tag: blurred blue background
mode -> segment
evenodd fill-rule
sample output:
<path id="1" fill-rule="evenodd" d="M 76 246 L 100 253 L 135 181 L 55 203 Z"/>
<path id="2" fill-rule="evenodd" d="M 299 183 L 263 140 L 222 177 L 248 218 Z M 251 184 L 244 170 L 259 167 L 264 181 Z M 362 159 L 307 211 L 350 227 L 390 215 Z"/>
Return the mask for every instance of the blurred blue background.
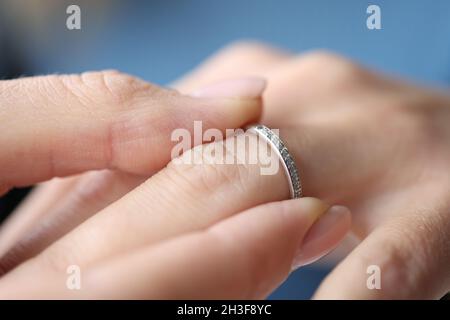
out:
<path id="1" fill-rule="evenodd" d="M 45 34 L 37 35 L 27 30 L 14 40 L 20 44 L 27 55 L 28 63 L 35 73 L 64 72 L 79 72 L 90 69 L 116 68 L 162 84 L 167 83 L 194 67 L 206 57 L 228 43 L 240 39 L 257 39 L 296 51 L 301 51 L 317 48 L 328 48 L 358 60 L 373 67 L 431 83 L 445 83 L 450 81 L 450 0 L 379 0 L 375 1 L 351 0 L 198 0 L 101 1 L 57 1 L 61 4 L 52 10 L 46 18 L 47 28 L 37 29 Z M 72 3 L 78 3 L 82 10 L 82 30 L 70 31 L 65 28 L 66 13 L 65 8 Z M 379 5 L 382 13 L 382 30 L 368 30 L 366 26 L 366 9 L 370 3 Z M 9 15 L 7 7 L 2 13 L 6 27 L 26 25 L 26 21 L 11 21 L 17 17 Z M 32 2 L 45 3 L 50 1 L 37 0 Z M 6 3 L 14 1 L 0 0 Z M 25 10 L 29 5 L 23 4 Z"/>
<path id="2" fill-rule="evenodd" d="M 17 1 L 1 0 L 0 5 L 0 72 L 4 77 L 11 76 L 50 73 L 69 73 L 97 69 L 115 68 L 141 77 L 152 82 L 167 84 L 193 68 L 211 54 L 228 43 L 243 39 L 256 39 L 298 52 L 312 49 L 323 48 L 341 53 L 373 68 L 433 85 L 446 86 L 450 80 L 450 0 L 370 0 L 187 0 L 172 1 L 162 0 L 140 1 Z M 325 267 L 313 267 L 298 270 L 271 298 L 309 298 L 320 281 L 329 270 Z M 68 31 L 65 26 L 67 16 L 65 9 L 70 4 L 77 4 L 81 7 L 82 29 L 78 31 Z M 371 3 L 381 7 L 382 30 L 368 30 L 366 26 L 367 8 Z"/>

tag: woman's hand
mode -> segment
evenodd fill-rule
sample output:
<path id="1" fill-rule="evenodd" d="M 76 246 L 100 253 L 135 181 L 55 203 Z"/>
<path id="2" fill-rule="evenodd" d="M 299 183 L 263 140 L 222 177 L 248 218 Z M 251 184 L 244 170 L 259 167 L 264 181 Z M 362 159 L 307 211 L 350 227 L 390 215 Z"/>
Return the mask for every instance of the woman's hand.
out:
<path id="1" fill-rule="evenodd" d="M 376 75 L 342 58 L 324 53 L 313 53 L 298 57 L 259 45 L 245 44 L 228 47 L 174 86 L 183 92 L 190 92 L 224 79 L 246 76 L 265 76 L 268 80 L 263 118 L 263 123 L 278 129 L 297 161 L 306 195 L 322 197 L 329 203 L 344 203 L 354 211 L 353 232 L 363 241 L 329 276 L 316 294 L 316 298 L 439 298 L 450 288 L 449 270 L 450 186 L 449 161 L 450 157 L 449 108 L 449 98 L 444 94 L 419 88 Z M 53 181 L 40 187 L 18 212 L 16 220 L 12 219 L 4 234 L 13 234 L 21 242 L 8 254 L 13 265 L 41 251 L 55 240 L 99 210 L 122 196 L 142 181 L 135 177 L 118 172 L 102 171 L 74 178 Z M 310 262 L 327 252 L 341 233 L 328 227 L 326 235 L 314 236 L 314 229 L 308 233 L 314 239 L 302 247 L 298 264 Z M 261 187 L 262 195 L 255 200 L 251 193 L 241 193 L 237 198 L 252 206 L 265 202 L 283 199 L 287 194 L 274 196 Z M 373 264 L 381 269 L 381 290 L 369 290 L 367 286 L 367 270 Z M 43 217 L 34 232 L 25 238 L 23 230 L 30 230 L 26 217 Z M 276 183 L 276 175 L 266 187 L 273 191 L 273 185 L 285 186 L 284 177 Z M 349 222 L 346 214 L 340 218 L 341 232 Z"/>
<path id="2" fill-rule="evenodd" d="M 172 148 L 176 144 L 171 141 L 171 132 L 178 128 L 192 129 L 193 120 L 202 119 L 204 128 L 216 128 L 223 130 L 242 126 L 259 118 L 261 113 L 261 102 L 259 98 L 264 86 L 262 80 L 236 82 L 218 97 L 195 98 L 156 86 L 115 71 L 85 73 L 81 75 L 36 77 L 0 82 L 0 124 L 2 131 L 0 138 L 0 195 L 12 187 L 28 185 L 58 176 L 72 175 L 91 170 L 105 170 L 62 179 L 62 183 L 56 183 L 50 192 L 37 190 L 28 208 L 26 203 L 3 227 L 0 236 L 0 257 L 13 246 L 24 247 L 27 238 L 33 238 L 32 245 L 38 251 L 97 211 L 105 207 L 110 197 L 114 201 L 170 162 Z M 39 240 L 41 227 L 51 225 L 53 232 L 41 231 L 45 239 Z"/>
<path id="3" fill-rule="evenodd" d="M 5 254 L 1 260 L 0 298 L 263 298 L 285 279 L 291 269 L 336 246 L 350 228 L 350 216 L 347 208 L 328 205 L 314 198 L 262 204 L 287 198 L 289 192 L 286 178 L 281 170 L 272 176 L 260 175 L 260 163 L 235 165 L 198 165 L 173 162 L 150 178 L 145 178 L 167 162 L 173 144 L 170 140 L 170 132 L 177 128 L 192 128 L 193 119 L 202 119 L 205 129 L 216 123 L 219 129 L 238 127 L 255 120 L 260 110 L 260 96 L 264 88 L 264 80 L 250 78 L 217 84 L 197 91 L 194 98 L 177 94 L 116 73 L 100 73 L 80 76 L 23 79 L 4 83 L 4 118 L 9 138 L 0 140 L 1 150 L 15 150 L 13 155 L 1 154 L 0 161 L 5 168 L 1 173 L 4 186 L 23 185 L 61 175 L 73 174 L 93 169 L 108 168 L 109 177 L 101 186 L 78 185 L 85 180 L 95 184 L 106 171 L 59 182 L 63 188 L 37 192 L 29 202 L 7 223 L 2 232 Z M 67 284 L 73 265 L 80 269 L 80 290 L 71 290 Z M 113 182 L 117 191 L 109 198 L 107 181 Z M 199 146 L 184 154 L 198 153 L 203 156 L 204 149 Z M 5 244 L 22 237 L 21 241 L 10 250 Z M 36 116 L 26 121 L 31 109 Z M 126 194 L 110 205 L 111 199 Z M 273 154 L 272 162 L 280 160 Z M 138 90 L 133 95 L 127 90 Z M 19 125 L 16 119 L 25 119 Z"/>
<path id="4" fill-rule="evenodd" d="M 362 242 L 325 280 L 314 297 L 319 298 L 440 298 L 450 289 L 450 97 L 445 93 L 432 91 L 378 75 L 336 55 L 318 52 L 295 56 L 258 44 L 238 44 L 224 50 L 193 73 L 194 82 L 186 81 L 181 89 L 187 91 L 211 82 L 240 75 L 259 75 L 268 78 L 268 87 L 264 96 L 265 105 L 262 123 L 278 129 L 298 162 L 305 194 L 322 198 L 331 203 L 342 203 L 350 208 L 353 214 L 353 232 Z M 369 275 L 367 271 L 372 264 L 381 269 L 381 290 L 369 290 L 366 284 Z"/>

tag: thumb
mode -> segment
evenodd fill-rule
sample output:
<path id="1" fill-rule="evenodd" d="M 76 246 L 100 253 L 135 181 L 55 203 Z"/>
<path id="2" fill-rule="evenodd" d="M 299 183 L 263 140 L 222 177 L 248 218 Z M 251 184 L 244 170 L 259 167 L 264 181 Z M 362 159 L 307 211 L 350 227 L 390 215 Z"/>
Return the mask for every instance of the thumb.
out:
<path id="1" fill-rule="evenodd" d="M 179 234 L 167 239 L 112 255 L 83 267 L 84 277 L 82 290 L 66 290 L 66 268 L 51 266 L 43 254 L 26 262 L 6 275 L 0 282 L 0 297 L 17 298 L 49 298 L 56 297 L 64 299 L 74 298 L 133 299 L 258 299 L 265 297 L 287 277 L 291 270 L 296 255 L 303 246 L 304 239 L 317 222 L 329 215 L 333 208 L 318 199 L 310 198 L 280 201 L 254 207 L 202 229 Z M 333 233 L 341 234 L 338 229 Z M 345 208 L 337 207 L 341 211 Z M 39 272 L 39 277 L 34 276 Z"/>
<path id="2" fill-rule="evenodd" d="M 110 168 L 138 174 L 149 174 L 161 168 L 169 161 L 172 146 L 171 133 L 176 128 L 192 129 L 194 120 L 202 120 L 203 129 L 214 128 L 221 130 L 239 127 L 257 119 L 261 111 L 261 94 L 265 86 L 265 81 L 259 78 L 241 79 L 215 85 L 200 91 L 193 96 L 182 95 L 173 90 L 168 90 L 115 71 L 105 71 L 73 75 L 34 77 L 0 82 L 0 126 L 2 130 L 0 137 L 0 192 L 14 186 L 27 185 L 56 176 L 64 176 L 88 170 Z"/>
<path id="3" fill-rule="evenodd" d="M 266 297 L 286 279 L 296 262 L 298 253 L 302 251 L 304 239 L 310 229 L 335 210 L 343 212 L 348 219 L 349 210 L 341 206 L 331 207 L 315 197 L 297 199 L 270 203 L 251 208 L 200 231 L 185 234 L 159 243 L 154 246 L 145 246 L 139 250 L 114 257 L 93 265 L 86 276 L 91 287 L 86 289 L 87 298 L 123 298 L 146 299 L 150 298 L 169 299 L 261 299 Z M 342 237 L 342 232 L 334 226 L 329 226 L 330 232 L 336 234 L 334 246 Z"/>

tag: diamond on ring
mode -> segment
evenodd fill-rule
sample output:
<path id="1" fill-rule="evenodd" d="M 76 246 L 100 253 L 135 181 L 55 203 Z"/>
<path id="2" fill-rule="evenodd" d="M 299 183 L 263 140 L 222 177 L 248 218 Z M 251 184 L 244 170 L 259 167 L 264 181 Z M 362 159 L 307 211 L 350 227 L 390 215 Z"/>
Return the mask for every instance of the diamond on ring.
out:
<path id="1" fill-rule="evenodd" d="M 290 188 L 291 198 L 298 198 L 302 197 L 302 187 L 299 174 L 294 160 L 290 154 L 287 148 L 283 142 L 277 134 L 267 127 L 259 124 L 249 127 L 248 131 L 256 134 L 266 140 L 272 148 L 279 156 L 284 169 L 287 176 L 290 182 Z"/>

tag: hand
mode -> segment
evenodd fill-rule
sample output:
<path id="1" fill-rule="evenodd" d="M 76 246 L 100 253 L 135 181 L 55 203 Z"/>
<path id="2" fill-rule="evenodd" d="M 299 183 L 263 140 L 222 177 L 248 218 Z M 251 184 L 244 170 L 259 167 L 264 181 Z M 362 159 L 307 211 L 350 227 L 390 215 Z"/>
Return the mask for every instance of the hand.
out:
<path id="1" fill-rule="evenodd" d="M 106 167 L 119 193 L 138 183 L 142 184 L 111 205 L 100 193 L 74 186 L 84 179 L 95 179 L 106 171 L 64 181 L 65 187 L 55 192 L 36 196 L 7 223 L 1 234 L 6 244 L 30 232 L 31 237 L 25 237 L 2 257 L 1 264 L 4 275 L 0 280 L 0 298 L 263 298 L 287 276 L 292 267 L 337 245 L 349 228 L 349 211 L 342 207 L 328 205 L 313 198 L 259 205 L 266 202 L 287 198 L 288 186 L 283 171 L 271 176 L 260 175 L 259 165 L 194 165 L 170 164 L 149 179 L 145 178 L 163 166 L 171 150 L 170 133 L 175 128 L 190 128 L 194 118 L 202 119 L 208 128 L 217 121 L 221 129 L 237 127 L 255 120 L 260 110 L 260 96 L 265 83 L 258 79 L 245 79 L 210 86 L 196 93 L 197 99 L 170 92 L 116 72 L 56 78 L 33 78 L 0 83 L 9 96 L 4 98 L 4 120 L 25 119 L 23 125 L 7 120 L 4 124 L 11 138 L 0 141 L 1 150 L 16 148 L 15 154 L 27 155 L 21 158 L 1 154 L 2 182 L 6 186 L 27 184 L 54 176 L 71 174 Z M 69 290 L 66 285 L 68 267 L 73 265 L 81 269 L 81 290 Z M 96 201 L 75 200 L 80 190 Z M 38 117 L 25 121 L 30 107 Z M 103 203 L 104 208 L 96 212 L 97 203 Z M 43 141 L 39 148 L 34 146 L 37 141 Z M 273 191 L 272 184 L 281 186 Z M 62 113 L 61 105 L 68 106 Z M 199 147 L 189 152 L 200 152 Z M 110 187 L 101 183 L 101 188 Z"/>
<path id="2" fill-rule="evenodd" d="M 39 221 L 44 225 L 61 223 L 66 220 L 73 227 L 90 216 L 83 208 L 86 204 L 95 212 L 105 205 L 97 206 L 96 201 L 103 203 L 110 196 L 116 199 L 123 194 L 124 189 L 129 190 L 166 165 L 170 159 L 173 145 L 169 135 L 176 128 L 191 128 L 194 119 L 202 119 L 204 128 L 218 128 L 222 130 L 241 126 L 254 121 L 260 116 L 261 104 L 257 98 L 262 88 L 242 87 L 231 93 L 232 97 L 194 99 L 147 83 L 141 80 L 113 71 L 81 74 L 80 75 L 39 77 L 0 82 L 0 124 L 2 128 L 0 139 L 0 196 L 12 187 L 28 185 L 58 176 L 73 176 L 62 179 L 63 183 L 54 186 L 51 197 L 38 190 L 33 198 L 39 202 L 30 201 L 31 207 L 24 206 L 3 226 L 3 231 L 0 235 L 0 255 L 4 254 L 9 248 L 26 235 L 31 238 L 37 238 L 40 231 Z M 66 199 L 83 207 L 72 216 L 59 213 L 55 201 Z M 74 190 L 69 190 L 82 177 L 91 177 L 89 173 L 81 174 L 79 179 L 75 174 L 102 169 L 106 170 L 94 173 L 98 181 L 88 181 Z M 66 227 L 58 230 L 53 239 L 71 229 Z M 37 248 L 42 247 L 37 239 L 32 244 Z M 113 175 L 117 177 L 116 182 L 107 178 Z M 100 193 L 96 188 L 109 187 Z M 241 94 L 245 95 L 240 99 L 233 99 Z M 48 240 L 53 236 L 44 232 Z M 23 243 L 16 246 L 27 246 Z M 66 209 L 70 212 L 70 204 Z"/>
<path id="3" fill-rule="evenodd" d="M 362 242 L 325 280 L 314 297 L 319 298 L 407 298 L 440 298 L 450 289 L 450 196 L 450 97 L 445 93 L 422 88 L 377 74 L 336 55 L 320 52 L 296 56 L 258 44 L 238 44 L 224 50 L 192 74 L 196 81 L 184 83 L 182 90 L 188 91 L 200 86 L 225 78 L 246 75 L 259 75 L 267 78 L 269 84 L 264 96 L 265 103 L 263 123 L 280 130 L 282 136 L 297 159 L 306 195 L 319 197 L 331 203 L 342 203 L 350 208 L 353 214 L 352 231 Z M 381 271 L 381 290 L 367 290 L 366 281 L 369 276 L 366 271 L 369 265 L 378 265 Z"/>
<path id="4" fill-rule="evenodd" d="M 307 195 L 321 196 L 329 202 L 347 204 L 355 213 L 353 227 L 354 233 L 363 241 L 335 270 L 321 286 L 315 298 L 437 298 L 448 290 L 448 236 L 449 225 L 448 180 L 448 132 L 445 122 L 448 117 L 448 97 L 441 93 L 418 88 L 378 76 L 344 59 L 329 54 L 317 53 L 297 57 L 269 48 L 257 45 L 237 45 L 223 51 L 176 85 L 181 91 L 190 92 L 212 82 L 244 75 L 262 75 L 269 79 L 269 87 L 264 97 L 266 104 L 263 122 L 270 126 L 281 129 L 281 135 L 295 155 L 302 175 L 304 188 Z M 54 181 L 40 188 L 20 211 L 30 214 L 30 208 L 38 206 L 50 208 L 44 220 L 54 222 L 58 216 L 76 217 L 78 209 L 90 215 L 96 212 L 95 207 L 110 203 L 126 192 L 127 186 L 115 173 L 104 172 L 70 181 Z M 367 267 L 374 264 L 382 269 L 382 290 L 367 290 Z M 47 228 L 41 227 L 36 237 L 37 253 L 51 241 L 42 236 Z M 71 192 L 60 200 L 53 188 L 66 187 Z M 97 190 L 83 193 L 80 189 L 87 183 L 98 186 Z M 76 219 L 68 219 L 70 223 L 56 223 L 61 229 L 68 228 Z M 322 255 L 325 250 L 301 261 L 309 262 Z M 33 248 L 32 242 L 25 239 L 21 242 L 26 249 Z M 90 202 L 80 200 L 91 194 Z M 21 250 L 12 250 L 17 256 L 21 257 Z M 31 252 L 23 249 L 22 258 Z M 37 199 L 40 193 L 46 197 Z M 97 181 L 110 182 L 103 185 Z"/>

